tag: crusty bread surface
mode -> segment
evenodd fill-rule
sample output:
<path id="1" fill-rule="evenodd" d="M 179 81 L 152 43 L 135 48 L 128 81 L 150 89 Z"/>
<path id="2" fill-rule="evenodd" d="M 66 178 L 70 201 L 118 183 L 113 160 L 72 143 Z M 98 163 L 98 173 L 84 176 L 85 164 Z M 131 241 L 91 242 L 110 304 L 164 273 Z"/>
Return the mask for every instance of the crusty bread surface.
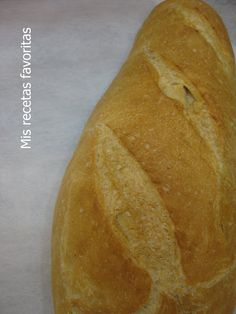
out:
<path id="1" fill-rule="evenodd" d="M 78 146 L 66 171 L 57 200 L 54 219 L 52 242 L 52 280 L 55 314 L 61 314 L 186 314 L 232 314 L 236 301 L 236 94 L 235 61 L 228 35 L 221 19 L 211 7 L 199 0 L 168 0 L 155 7 L 137 35 L 133 48 L 117 76 L 97 105 L 85 127 Z"/>

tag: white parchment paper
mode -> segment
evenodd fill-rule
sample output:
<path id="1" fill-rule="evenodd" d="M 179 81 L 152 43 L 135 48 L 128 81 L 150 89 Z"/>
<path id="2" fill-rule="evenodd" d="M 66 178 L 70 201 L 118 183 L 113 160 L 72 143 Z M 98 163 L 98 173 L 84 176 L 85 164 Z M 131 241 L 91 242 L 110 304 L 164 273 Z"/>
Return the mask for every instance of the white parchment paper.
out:
<path id="1" fill-rule="evenodd" d="M 0 0 L 0 91 L 1 95 L 0 118 L 0 141 L 1 145 L 0 164 L 0 314 L 53 314 L 50 287 L 50 237 L 54 204 L 61 180 L 66 166 L 78 141 L 84 124 L 93 108 L 114 77 L 131 48 L 135 34 L 150 11 L 159 1 L 149 0 L 47 0 Z M 22 68 L 22 51 L 20 47 L 23 27 L 32 27 L 32 150 L 20 149 L 20 141 L 22 117 L 22 81 L 19 76 Z M 229 30 L 232 42 L 236 45 L 236 1 L 210 1 L 221 14 Z"/>

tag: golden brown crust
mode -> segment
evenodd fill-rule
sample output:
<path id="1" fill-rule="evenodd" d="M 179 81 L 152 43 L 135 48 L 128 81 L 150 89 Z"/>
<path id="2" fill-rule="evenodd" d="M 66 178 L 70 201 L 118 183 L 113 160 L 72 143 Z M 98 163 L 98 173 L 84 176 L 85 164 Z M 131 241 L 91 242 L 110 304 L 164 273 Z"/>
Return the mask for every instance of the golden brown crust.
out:
<path id="1" fill-rule="evenodd" d="M 236 300 L 236 129 L 236 94 L 234 57 L 227 33 L 221 20 L 214 10 L 200 0 L 167 0 L 154 9 L 139 32 L 129 57 L 110 87 L 97 105 L 85 128 L 79 144 L 65 174 L 56 207 L 53 231 L 52 254 L 53 290 L 56 314 L 97 314 L 145 314 L 199 313 L 232 314 Z"/>

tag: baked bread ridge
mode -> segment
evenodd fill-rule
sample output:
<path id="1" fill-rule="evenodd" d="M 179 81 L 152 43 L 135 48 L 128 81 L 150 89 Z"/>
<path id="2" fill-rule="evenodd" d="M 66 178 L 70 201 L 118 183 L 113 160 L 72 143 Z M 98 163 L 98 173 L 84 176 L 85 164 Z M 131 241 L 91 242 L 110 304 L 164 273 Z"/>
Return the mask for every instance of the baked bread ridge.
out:
<path id="1" fill-rule="evenodd" d="M 107 91 L 97 105 L 84 130 L 79 144 L 65 173 L 56 204 L 52 237 L 52 279 L 55 314 L 97 314 L 127 314 L 132 313 L 145 314 L 199 313 L 232 314 L 236 301 L 236 104 L 236 85 L 234 56 L 227 32 L 219 16 L 210 6 L 199 0 L 168 0 L 155 7 L 139 32 L 127 60 Z"/>

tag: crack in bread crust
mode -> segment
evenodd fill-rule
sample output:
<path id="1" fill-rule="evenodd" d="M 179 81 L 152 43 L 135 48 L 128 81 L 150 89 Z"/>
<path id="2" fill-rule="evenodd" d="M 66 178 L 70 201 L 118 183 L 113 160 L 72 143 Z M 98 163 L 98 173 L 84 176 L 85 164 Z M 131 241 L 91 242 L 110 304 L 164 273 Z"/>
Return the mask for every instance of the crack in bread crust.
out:
<path id="1" fill-rule="evenodd" d="M 231 78 L 232 74 L 232 69 L 230 65 L 226 60 L 232 59 L 230 53 L 224 48 L 214 30 L 211 25 L 204 17 L 194 10 L 187 7 L 178 3 L 173 3 L 168 6 L 182 16 L 185 24 L 197 30 L 211 47 L 217 56 L 218 60 L 222 63 L 222 70 L 226 72 Z"/>
<path id="2" fill-rule="evenodd" d="M 157 52 L 152 52 L 148 47 L 144 47 L 144 55 L 148 63 L 158 74 L 158 85 L 164 95 L 177 101 L 182 106 L 184 115 L 192 124 L 199 134 L 208 145 L 214 156 L 215 162 L 213 165 L 216 173 L 221 172 L 222 170 L 222 154 L 220 150 L 219 139 L 216 138 L 217 131 L 215 123 L 208 110 L 204 100 L 196 88 L 184 74 L 168 64 L 166 62 Z M 191 97 L 191 104 L 187 99 Z M 185 92 L 187 88 L 188 93 Z"/>
<path id="3" fill-rule="evenodd" d="M 142 313 L 155 313 L 157 304 L 154 302 L 160 292 L 165 292 L 173 296 L 182 294 L 186 292 L 185 279 L 180 260 L 180 252 L 174 234 L 174 226 L 155 187 L 147 175 L 138 163 L 121 143 L 112 130 L 104 125 L 97 126 L 98 134 L 96 149 L 96 171 L 95 178 L 97 195 L 102 207 L 103 207 L 114 233 L 118 236 L 125 245 L 126 252 L 138 266 L 147 270 L 151 276 L 153 281 L 153 289 L 148 304 L 143 308 Z"/>

